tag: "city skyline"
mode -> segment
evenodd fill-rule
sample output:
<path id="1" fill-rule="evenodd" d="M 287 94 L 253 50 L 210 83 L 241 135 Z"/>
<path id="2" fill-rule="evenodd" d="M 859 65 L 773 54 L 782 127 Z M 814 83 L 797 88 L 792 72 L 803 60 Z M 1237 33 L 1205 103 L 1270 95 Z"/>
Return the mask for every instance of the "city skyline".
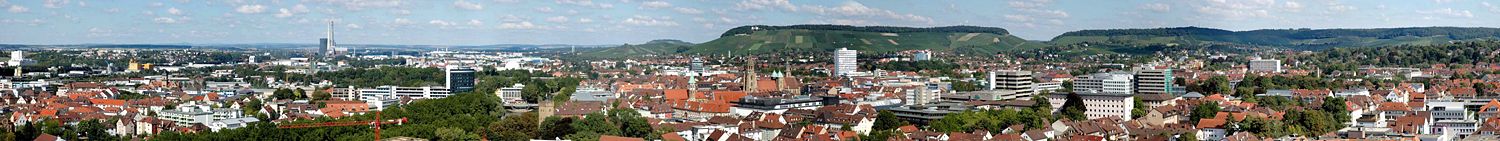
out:
<path id="1" fill-rule="evenodd" d="M 317 38 L 324 37 L 327 20 L 338 21 L 339 43 L 350 44 L 483 45 L 498 44 L 633 44 L 658 39 L 677 39 L 692 42 L 711 41 L 726 29 L 746 25 L 833 24 L 870 26 L 905 26 L 922 27 L 968 25 L 1004 28 L 1027 40 L 1046 40 L 1064 32 L 1089 29 L 1149 28 L 1192 26 L 1236 30 L 1307 28 L 1376 28 L 1440 26 L 1487 27 L 1500 24 L 1500 20 L 1483 18 L 1500 15 L 1500 7 L 1489 1 L 1459 0 L 1408 1 L 1387 0 L 1362 2 L 1350 1 L 1276 0 L 1232 1 L 1221 0 L 1167 1 L 1125 1 L 1091 2 L 1042 0 L 917 2 L 911 1 L 797 1 L 775 0 L 713 1 L 590 0 L 526 1 L 510 0 L 399 1 L 371 0 L 244 1 L 208 1 L 174 0 L 153 2 L 48 0 L 44 1 L 0 1 L 0 7 L 7 9 L 0 18 L 0 44 L 201 44 L 280 43 L 318 44 Z"/>

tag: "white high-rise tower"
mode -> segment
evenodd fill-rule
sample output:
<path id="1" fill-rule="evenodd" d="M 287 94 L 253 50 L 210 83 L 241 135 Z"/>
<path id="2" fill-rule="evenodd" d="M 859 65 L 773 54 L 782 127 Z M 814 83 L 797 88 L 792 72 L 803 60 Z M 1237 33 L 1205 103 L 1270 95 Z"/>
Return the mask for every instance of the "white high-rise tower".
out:
<path id="1" fill-rule="evenodd" d="M 325 46 L 324 47 L 324 52 L 323 52 L 325 56 L 333 56 L 337 50 L 336 49 L 336 45 L 334 35 L 334 21 L 330 20 L 328 25 L 327 34 L 327 42 Z"/>
<path id="2" fill-rule="evenodd" d="M 850 73 L 857 72 L 858 64 L 856 58 L 858 53 L 857 50 L 850 50 L 846 48 L 841 48 L 835 52 L 833 57 L 835 66 L 833 70 L 833 76 L 846 75 Z"/>

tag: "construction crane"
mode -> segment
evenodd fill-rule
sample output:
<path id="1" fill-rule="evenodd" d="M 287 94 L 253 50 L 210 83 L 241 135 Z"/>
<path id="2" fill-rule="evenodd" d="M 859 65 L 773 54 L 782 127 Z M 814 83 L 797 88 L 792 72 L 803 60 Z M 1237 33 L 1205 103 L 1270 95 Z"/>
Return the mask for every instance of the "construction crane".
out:
<path id="1" fill-rule="evenodd" d="M 382 120 L 381 117 L 380 112 L 376 111 L 376 120 L 350 121 L 327 122 L 313 123 L 285 124 L 279 125 L 278 124 L 278 128 L 283 129 L 309 128 L 326 127 L 356 126 L 365 126 L 367 125 L 375 127 L 374 134 L 374 139 L 378 141 L 382 138 L 380 133 L 382 124 L 391 124 L 400 125 L 409 121 L 404 117 L 398 119 L 386 120 Z"/>

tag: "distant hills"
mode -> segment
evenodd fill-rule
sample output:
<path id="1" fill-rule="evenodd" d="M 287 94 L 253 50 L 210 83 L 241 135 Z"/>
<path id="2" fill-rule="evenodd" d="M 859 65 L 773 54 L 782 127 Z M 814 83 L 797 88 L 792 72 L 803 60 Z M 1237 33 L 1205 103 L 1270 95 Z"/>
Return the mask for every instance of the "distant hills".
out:
<path id="1" fill-rule="evenodd" d="M 1342 47 L 1376 47 L 1402 45 L 1425 45 L 1447 43 L 1451 41 L 1487 40 L 1500 39 L 1500 28 L 1437 27 L 1384 28 L 1368 29 L 1269 29 L 1245 31 L 1231 31 L 1219 29 L 1192 27 L 1177 27 L 1174 28 L 1087 30 L 1068 32 L 1054 38 L 1049 43 L 1055 45 L 1067 45 L 1084 44 L 1114 46 L 1172 46 L 1195 47 L 1214 45 L 1225 45 L 1281 48 L 1303 50 L 1315 50 Z"/>
<path id="2" fill-rule="evenodd" d="M 1500 39 L 1500 28 L 1436 27 L 1387 28 L 1365 29 L 1271 29 L 1240 31 L 1195 27 L 1176 27 L 1172 28 L 1084 30 L 1064 33 L 1048 41 L 1028 41 L 1012 35 L 1005 29 L 992 27 L 956 26 L 922 28 L 912 27 L 826 25 L 799 25 L 781 26 L 751 25 L 729 29 L 718 38 L 704 43 L 694 44 L 673 40 L 659 40 L 641 44 L 593 50 L 582 54 L 597 57 L 621 57 L 675 54 L 748 54 L 802 52 L 824 52 L 842 48 L 847 48 L 876 53 L 909 50 L 932 50 L 938 52 L 978 55 L 992 54 L 1004 51 L 1014 51 L 1059 46 L 1076 46 L 1093 53 L 1147 54 L 1162 50 L 1234 47 L 1251 48 L 1272 48 L 1302 50 L 1314 50 L 1343 47 L 1377 47 L 1401 45 L 1424 45 L 1448 43 L 1454 41 L 1491 40 Z"/>

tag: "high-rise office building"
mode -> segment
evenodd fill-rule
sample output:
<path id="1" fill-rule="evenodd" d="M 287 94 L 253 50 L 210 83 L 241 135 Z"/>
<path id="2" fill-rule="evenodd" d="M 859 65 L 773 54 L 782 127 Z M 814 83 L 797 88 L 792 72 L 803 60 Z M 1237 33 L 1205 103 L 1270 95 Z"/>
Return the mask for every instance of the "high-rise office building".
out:
<path id="1" fill-rule="evenodd" d="M 1175 94 L 1173 89 L 1174 85 L 1174 79 L 1172 75 L 1172 71 L 1169 69 L 1142 69 L 1136 71 L 1135 78 L 1135 88 L 1136 94 Z"/>
<path id="2" fill-rule="evenodd" d="M 832 75 L 837 76 L 842 75 L 846 75 L 850 73 L 857 72 L 858 63 L 857 58 L 858 50 L 850 50 L 846 48 L 841 48 L 835 51 L 833 58 L 834 63 L 835 67 Z"/>
<path id="3" fill-rule="evenodd" d="M 446 69 L 445 73 L 446 79 L 446 85 L 448 89 L 455 93 L 467 92 L 473 89 L 475 84 L 475 70 L 471 68 L 462 66 L 454 65 L 449 65 Z"/>
<path id="4" fill-rule="evenodd" d="M 915 51 L 913 54 L 913 56 L 912 60 L 915 61 L 919 61 L 930 60 L 932 56 L 931 53 L 931 51 L 927 50 L 923 50 L 919 51 Z"/>
<path id="5" fill-rule="evenodd" d="M 1256 60 L 1251 60 L 1248 66 L 1250 71 L 1255 72 L 1270 72 L 1277 73 L 1282 72 L 1281 64 L 1281 60 L 1273 59 L 1258 59 Z"/>
<path id="6" fill-rule="evenodd" d="M 1107 73 L 1098 73 L 1080 76 L 1074 79 L 1073 91 L 1078 92 L 1114 93 L 1133 93 L 1133 86 L 1134 78 L 1133 74 L 1126 72 L 1111 72 Z"/>
<path id="7" fill-rule="evenodd" d="M 989 85 L 988 90 L 996 91 L 986 99 L 993 100 L 1006 100 L 1029 97 L 1035 94 L 1034 85 L 1034 79 L 1031 71 L 1011 70 L 994 70 L 989 73 L 987 81 Z"/>
<path id="8" fill-rule="evenodd" d="M 706 71 L 706 69 L 704 66 L 705 61 L 700 58 L 693 58 L 691 61 L 690 67 L 690 71 L 692 71 L 696 73 L 702 73 Z"/>

